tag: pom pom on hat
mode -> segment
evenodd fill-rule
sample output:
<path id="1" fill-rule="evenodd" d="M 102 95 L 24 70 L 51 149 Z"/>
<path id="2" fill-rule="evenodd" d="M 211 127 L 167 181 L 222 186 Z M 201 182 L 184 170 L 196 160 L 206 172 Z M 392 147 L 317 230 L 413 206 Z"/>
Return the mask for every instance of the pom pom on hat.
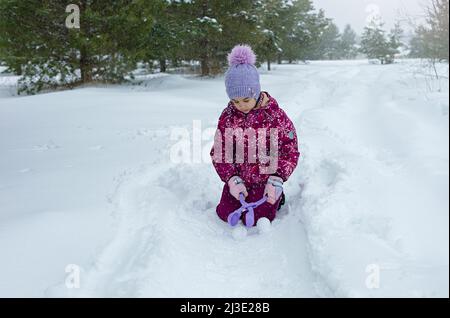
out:
<path id="1" fill-rule="evenodd" d="M 233 66 L 242 64 L 246 64 L 255 65 L 256 61 L 256 56 L 251 47 L 247 45 L 238 45 L 233 48 L 233 50 L 228 54 L 228 58 L 229 66 Z"/>

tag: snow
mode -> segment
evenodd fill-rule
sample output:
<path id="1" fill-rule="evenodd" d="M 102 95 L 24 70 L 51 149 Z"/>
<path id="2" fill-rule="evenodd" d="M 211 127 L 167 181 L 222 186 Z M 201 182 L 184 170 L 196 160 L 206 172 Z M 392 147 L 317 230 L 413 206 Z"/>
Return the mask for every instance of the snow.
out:
<path id="1" fill-rule="evenodd" d="M 272 73 L 261 69 L 262 88 L 275 97 L 297 127 L 302 155 L 298 168 L 285 185 L 286 203 L 268 232 L 261 233 L 252 228 L 242 240 L 234 240 L 232 230 L 214 214 L 223 186 L 209 161 L 208 154 L 218 117 L 227 103 L 222 77 L 207 80 L 181 75 L 140 76 L 141 85 L 101 86 L 23 97 L 11 96 L 15 77 L 2 74 L 0 86 L 0 296 L 51 297 L 361 297 L 448 297 L 449 187 L 448 65 L 438 65 L 447 78 L 433 80 L 415 60 L 389 65 L 370 65 L 367 61 L 315 62 L 305 65 L 274 65 Z M 171 148 L 175 143 L 173 132 L 184 129 L 191 138 L 195 120 L 202 123 L 201 155 L 205 158 L 198 164 L 192 152 L 190 162 L 178 163 L 170 161 Z M 80 269 L 80 287 L 68 289 L 67 279 L 74 267 Z"/>
<path id="2" fill-rule="evenodd" d="M 240 224 L 233 228 L 232 232 L 232 236 L 235 240 L 239 241 L 242 240 L 246 238 L 248 233 L 246 228 L 242 225 Z"/>
<path id="3" fill-rule="evenodd" d="M 259 219 L 257 222 L 257 226 L 259 233 L 264 234 L 269 233 L 271 229 L 271 224 L 270 220 L 264 217 L 264 218 Z"/>
<path id="4" fill-rule="evenodd" d="M 6 67 L 2 66 L 0 66 L 0 98 L 4 97 L 8 97 L 16 95 L 17 89 L 17 83 L 20 77 L 12 74 L 7 73 L 3 73 L 6 71 Z"/>

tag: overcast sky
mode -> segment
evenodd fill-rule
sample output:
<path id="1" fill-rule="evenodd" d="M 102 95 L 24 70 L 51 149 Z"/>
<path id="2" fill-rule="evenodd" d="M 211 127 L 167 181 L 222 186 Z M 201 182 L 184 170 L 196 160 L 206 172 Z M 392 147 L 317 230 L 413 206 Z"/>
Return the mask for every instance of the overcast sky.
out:
<path id="1" fill-rule="evenodd" d="M 342 30 L 347 23 L 351 24 L 353 28 L 359 33 L 361 33 L 372 13 L 379 12 L 386 24 L 386 30 L 392 27 L 398 18 L 403 18 L 407 15 L 413 16 L 415 20 L 422 15 L 423 9 L 425 5 L 428 1 L 426 0 L 313 0 L 316 9 L 323 8 L 326 12 L 327 17 L 333 18 L 335 22 L 339 27 Z"/>

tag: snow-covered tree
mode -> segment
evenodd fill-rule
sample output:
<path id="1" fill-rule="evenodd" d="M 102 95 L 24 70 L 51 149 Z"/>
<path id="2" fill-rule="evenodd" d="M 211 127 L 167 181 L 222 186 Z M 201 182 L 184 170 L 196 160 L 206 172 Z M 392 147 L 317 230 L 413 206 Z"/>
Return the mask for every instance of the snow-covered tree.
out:
<path id="1" fill-rule="evenodd" d="M 65 23 L 68 15 L 65 2 L 54 0 L 41 1 L 21 0 L 0 0 L 0 59 L 11 71 L 22 76 L 19 90 L 33 93 L 46 88 L 69 87 L 92 82 L 118 83 L 131 76 L 139 61 L 153 66 L 157 61 L 162 72 L 166 71 L 168 64 L 177 65 L 179 61 L 197 61 L 201 67 L 201 75 L 206 76 L 222 73 L 227 65 L 226 56 L 235 45 L 241 43 L 251 44 L 258 56 L 258 63 L 268 61 L 269 70 L 271 62 L 285 59 L 289 61 L 335 57 L 337 32 L 322 10 L 316 12 L 310 0 L 246 0 L 234 1 L 212 0 L 120 0 L 111 2 L 106 0 L 76 0 L 71 2 L 80 10 L 80 28 L 68 28 Z"/>
<path id="2" fill-rule="evenodd" d="M 139 47 L 142 40 L 142 36 L 150 31 L 152 20 L 148 18 L 155 2 L 150 5 L 145 0 L 121 0 L 112 2 L 104 0 L 81 0 L 71 2 L 77 5 L 80 12 L 80 28 L 68 28 L 66 24 L 67 13 L 65 2 L 53 0 L 43 1 L 0 0 L 0 52 L 8 68 L 23 76 L 19 82 L 19 92 L 33 93 L 46 88 L 54 88 L 58 86 L 72 86 L 96 81 L 109 82 L 121 82 L 134 67 L 140 56 Z"/>
<path id="3" fill-rule="evenodd" d="M 383 65 L 385 61 L 387 53 L 387 44 L 385 36 L 385 31 L 380 27 L 382 26 L 372 22 L 371 24 L 365 27 L 362 37 L 361 42 L 361 52 L 367 55 L 368 59 L 378 59 Z"/>
<path id="4" fill-rule="evenodd" d="M 301 54 L 303 47 L 308 46 L 308 41 L 310 41 L 311 27 L 310 19 L 315 15 L 313 11 L 314 9 L 310 0 L 297 0 L 295 1 L 285 1 L 283 4 L 283 9 L 278 20 L 281 21 L 282 27 L 279 31 L 279 38 L 280 40 L 279 45 L 280 49 L 277 55 L 278 63 L 282 63 L 282 60 L 288 60 L 290 64 L 295 60 L 303 59 Z"/>
<path id="5" fill-rule="evenodd" d="M 252 44 L 256 42 L 256 25 L 255 6 L 254 1 L 248 0 L 243 0 L 238 2 L 215 0 L 192 0 L 187 2 L 185 1 L 176 8 L 177 20 L 179 24 L 183 27 L 180 40 L 182 47 L 179 57 L 185 60 L 195 60 L 200 62 L 201 66 L 201 76 L 207 76 L 222 72 L 223 68 L 226 64 L 226 55 L 233 46 L 238 43 L 247 43 Z"/>
<path id="6" fill-rule="evenodd" d="M 339 50 L 338 48 L 340 58 L 345 59 L 353 59 L 357 56 L 358 52 L 357 46 L 357 35 L 350 25 L 346 25 L 346 26 L 341 36 L 339 43 Z"/>
<path id="7" fill-rule="evenodd" d="M 325 28 L 321 35 L 319 48 L 318 55 L 322 58 L 331 60 L 340 58 L 339 46 L 340 44 L 341 37 L 338 26 L 330 20 L 328 24 Z"/>
<path id="8" fill-rule="evenodd" d="M 384 23 L 377 21 L 372 21 L 372 23 L 365 27 L 361 42 L 361 52 L 367 55 L 368 59 L 378 59 L 383 64 L 389 64 L 394 62 L 395 56 L 399 51 L 398 50 L 401 45 L 400 39 L 403 31 L 397 23 L 388 36 L 383 28 Z"/>
<path id="9" fill-rule="evenodd" d="M 388 38 L 388 47 L 387 62 L 389 63 L 393 63 L 395 59 L 396 54 L 400 53 L 399 49 L 403 46 L 402 42 L 401 41 L 403 34 L 403 30 L 400 25 L 399 23 L 396 23 L 394 27 L 390 32 Z"/>
<path id="10" fill-rule="evenodd" d="M 180 56 L 183 49 L 182 43 L 184 26 L 178 19 L 177 8 L 183 4 L 181 2 L 173 1 L 160 1 L 157 15 L 148 17 L 153 20 L 150 32 L 144 35 L 143 40 L 140 46 L 140 51 L 142 52 L 143 60 L 151 69 L 153 66 L 153 62 L 155 61 L 159 62 L 160 72 L 166 72 L 168 60 L 176 60 Z"/>
<path id="11" fill-rule="evenodd" d="M 287 16 L 288 8 L 286 1 L 282 0 L 261 0 L 258 7 L 258 22 L 259 40 L 256 49 L 260 58 L 260 62 L 265 61 L 267 62 L 268 70 L 271 70 L 271 62 L 277 59 L 279 55 L 283 53 L 282 44 L 282 40 L 286 31 L 286 27 L 282 21 Z"/>
<path id="12" fill-rule="evenodd" d="M 325 16 L 325 12 L 321 9 L 315 14 L 310 16 L 310 18 L 306 25 L 308 27 L 306 28 L 308 37 L 307 36 L 308 41 L 304 42 L 302 46 L 301 53 L 303 61 L 307 59 L 319 60 L 324 58 L 325 46 L 325 41 L 322 40 L 326 37 L 327 30 L 332 22 L 333 21 Z"/>

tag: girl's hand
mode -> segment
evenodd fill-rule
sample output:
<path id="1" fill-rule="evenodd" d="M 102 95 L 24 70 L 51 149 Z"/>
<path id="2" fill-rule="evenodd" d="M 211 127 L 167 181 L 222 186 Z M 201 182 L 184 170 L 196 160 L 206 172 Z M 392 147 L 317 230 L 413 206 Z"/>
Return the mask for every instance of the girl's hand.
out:
<path id="1" fill-rule="evenodd" d="M 268 199 L 267 202 L 270 204 L 274 205 L 276 202 L 280 197 L 283 191 L 283 179 L 279 177 L 275 176 L 270 176 L 268 180 L 265 188 L 264 195 L 267 195 Z"/>
<path id="2" fill-rule="evenodd" d="M 244 193 L 244 197 L 248 197 L 248 193 L 244 183 L 242 179 L 238 176 L 234 176 L 228 181 L 228 185 L 230 190 L 230 194 L 237 200 L 240 200 L 240 193 Z"/>

